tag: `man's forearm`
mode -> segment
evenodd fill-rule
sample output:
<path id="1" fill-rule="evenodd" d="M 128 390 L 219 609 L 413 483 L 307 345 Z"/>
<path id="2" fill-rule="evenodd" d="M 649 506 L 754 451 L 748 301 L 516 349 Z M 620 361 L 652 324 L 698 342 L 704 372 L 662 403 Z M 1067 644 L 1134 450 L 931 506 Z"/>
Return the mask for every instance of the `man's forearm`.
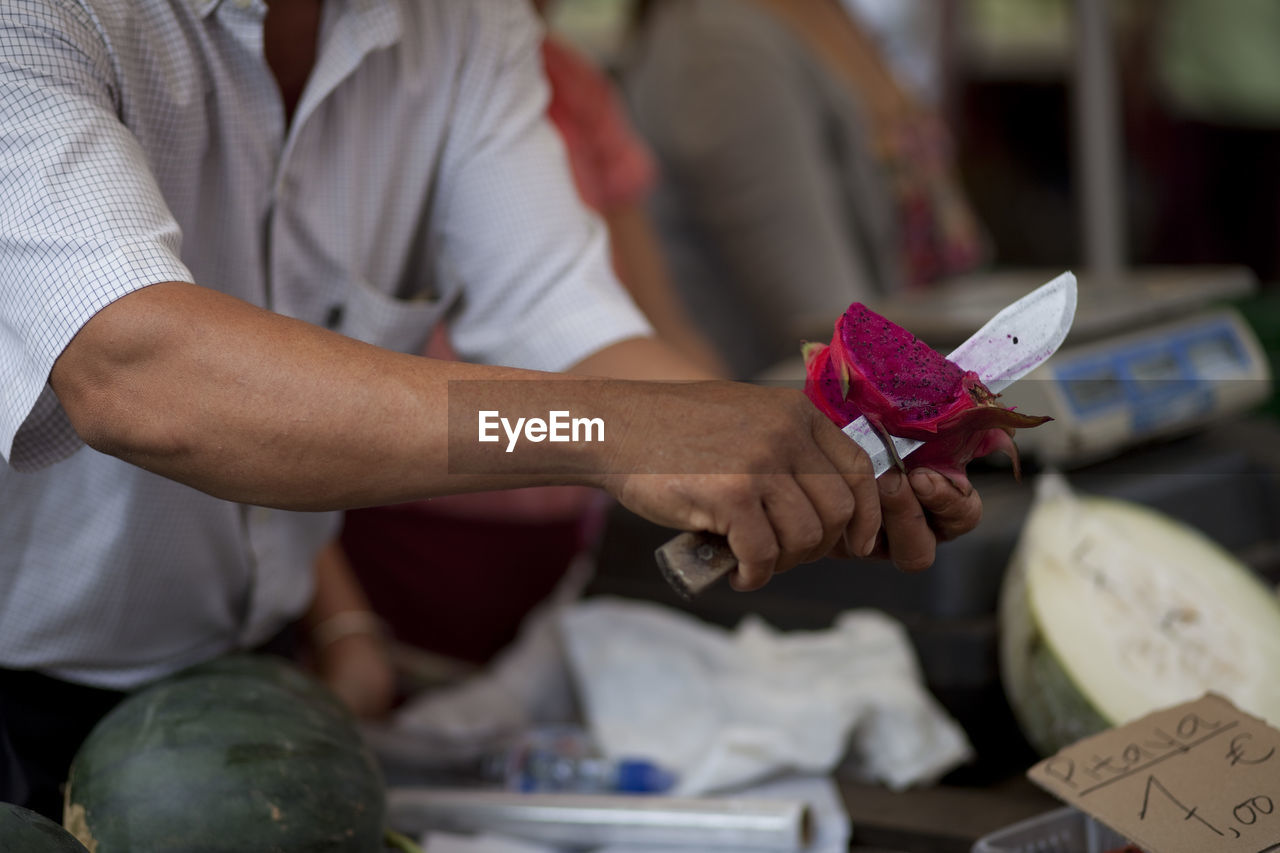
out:
<path id="1" fill-rule="evenodd" d="M 883 516 L 894 558 L 916 568 L 932 560 L 935 537 L 910 488 L 880 496 L 868 457 L 798 391 L 723 382 L 629 382 L 470 365 L 391 353 L 190 284 L 163 282 L 116 300 L 86 323 L 55 364 L 50 382 L 79 433 L 92 447 L 225 499 L 285 508 L 321 510 L 397 502 L 446 493 L 558 483 L 604 486 L 633 512 L 661 525 L 725 534 L 740 563 L 735 582 L 741 589 L 757 587 L 776 571 L 825 554 L 843 540 L 846 552 L 865 555 L 875 547 Z M 576 371 L 670 378 L 680 359 L 656 341 L 626 340 L 577 364 Z M 483 441 L 481 411 L 510 420 L 559 412 L 603 420 L 602 433 L 558 443 L 549 440 L 548 421 L 535 430 L 525 423 L 520 444 L 498 433 Z M 977 494 L 948 498 L 948 517 L 977 523 Z"/>
<path id="2" fill-rule="evenodd" d="M 493 447 L 475 441 L 475 434 L 449 436 L 450 380 L 486 380 L 483 397 L 513 411 L 534 412 L 578 398 L 556 375 L 432 360 L 386 351 L 191 284 L 165 283 L 142 289 L 109 305 L 85 325 L 57 362 L 50 379 L 77 430 L 92 447 L 220 497 L 244 502 L 298 509 L 326 509 L 395 502 L 444 493 L 560 482 L 600 482 L 600 449 L 581 443 L 542 444 L 535 456 L 515 454 L 503 471 L 484 474 L 470 456 L 492 458 Z M 598 413 L 622 404 L 593 383 L 578 395 Z"/>

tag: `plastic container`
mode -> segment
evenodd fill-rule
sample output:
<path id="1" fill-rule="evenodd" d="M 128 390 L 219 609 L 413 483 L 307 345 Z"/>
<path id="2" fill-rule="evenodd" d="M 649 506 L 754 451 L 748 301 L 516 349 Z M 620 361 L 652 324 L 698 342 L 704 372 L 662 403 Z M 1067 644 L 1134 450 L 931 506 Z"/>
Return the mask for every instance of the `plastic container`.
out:
<path id="1" fill-rule="evenodd" d="M 534 793 L 614 794 L 663 794 L 673 788 L 677 778 L 668 769 L 642 757 L 609 759 L 602 755 L 591 737 L 579 726 L 558 726 L 539 728 L 482 745 L 453 743 L 379 726 L 366 726 L 361 733 L 374 750 L 388 786 L 488 790 Z"/>
<path id="2" fill-rule="evenodd" d="M 507 790 L 529 793 L 615 793 L 660 794 L 669 791 L 676 782 L 673 774 L 652 762 L 641 758 L 608 759 L 598 753 L 589 737 L 578 728 L 553 728 L 532 731 L 510 747 L 485 758 L 484 776 L 504 786 Z"/>
<path id="3" fill-rule="evenodd" d="M 991 833 L 977 841 L 971 849 L 971 853 L 1102 853 L 1124 847 L 1129 841 L 1122 836 L 1082 812 L 1070 807 L 1064 807 L 1017 823 Z"/>

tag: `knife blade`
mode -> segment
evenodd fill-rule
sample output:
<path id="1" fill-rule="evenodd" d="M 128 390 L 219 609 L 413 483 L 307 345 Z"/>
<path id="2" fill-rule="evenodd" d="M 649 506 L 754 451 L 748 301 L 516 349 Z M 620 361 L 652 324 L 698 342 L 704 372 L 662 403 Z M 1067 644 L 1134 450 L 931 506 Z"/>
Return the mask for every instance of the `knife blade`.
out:
<path id="1" fill-rule="evenodd" d="M 997 394 L 1042 363 L 1057 350 L 1069 332 L 1076 308 L 1077 288 L 1075 275 L 1066 272 L 1004 308 L 968 339 L 949 354 L 947 358 L 964 369 L 974 371 L 990 391 Z M 842 430 L 869 454 L 877 477 L 886 472 L 892 463 L 884 443 L 864 417 L 858 417 Z M 894 436 L 894 444 L 900 459 L 920 447 L 923 442 Z"/>
<path id="2" fill-rule="evenodd" d="M 975 371 L 988 389 L 997 394 L 1044 362 L 1059 348 L 1070 330 L 1077 304 L 1077 283 L 1074 274 L 1067 271 L 1002 309 L 947 357 L 963 369 Z M 685 532 L 671 539 L 654 553 L 660 570 L 675 592 L 690 600 L 737 567 L 737 561 L 724 536 L 707 532 Z M 858 417 L 842 430 L 870 456 L 876 478 L 886 472 L 893 463 L 883 442 L 865 417 Z M 900 458 L 905 458 L 924 442 L 893 436 L 893 442 Z"/>

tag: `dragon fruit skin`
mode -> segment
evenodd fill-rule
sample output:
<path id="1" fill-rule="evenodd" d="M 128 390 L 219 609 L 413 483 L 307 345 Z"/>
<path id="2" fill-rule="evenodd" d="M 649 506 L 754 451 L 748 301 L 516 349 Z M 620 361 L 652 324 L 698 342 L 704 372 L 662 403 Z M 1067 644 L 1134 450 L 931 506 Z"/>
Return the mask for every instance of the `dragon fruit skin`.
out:
<path id="1" fill-rule="evenodd" d="M 909 459 L 909 468 L 927 467 L 942 473 L 965 492 L 970 487 L 964 470 L 969 461 L 996 451 L 1007 453 L 1013 461 L 1015 476 L 1019 473 L 1017 451 L 1011 437 L 1014 429 L 1034 427 L 1051 419 L 1025 415 L 999 405 L 997 399 L 972 371 L 966 372 L 907 331 L 856 302 L 837 321 L 831 345 L 809 344 L 804 348 L 807 373 L 805 392 L 818 408 L 841 428 L 863 414 L 884 438 L 894 460 L 898 460 L 888 436 L 898 436 L 926 442 Z"/>
<path id="2" fill-rule="evenodd" d="M 1020 466 L 1018 452 L 1012 437 L 1014 430 L 1010 428 L 993 428 L 968 432 L 958 432 L 951 436 L 926 442 L 905 460 L 907 469 L 925 468 L 934 470 L 943 475 L 962 493 L 968 494 L 972 487 L 965 470 L 969 461 L 1000 451 L 1010 457 L 1015 478 L 1020 480 Z"/>

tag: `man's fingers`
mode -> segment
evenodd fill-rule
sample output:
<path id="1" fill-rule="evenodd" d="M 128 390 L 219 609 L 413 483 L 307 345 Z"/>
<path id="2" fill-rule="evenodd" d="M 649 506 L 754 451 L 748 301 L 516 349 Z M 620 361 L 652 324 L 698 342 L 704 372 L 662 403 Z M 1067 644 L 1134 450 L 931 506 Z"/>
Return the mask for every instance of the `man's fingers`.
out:
<path id="1" fill-rule="evenodd" d="M 829 473 L 803 473 L 796 476 L 796 482 L 815 511 L 823 534 L 815 545 L 805 554 L 797 562 L 810 562 L 828 556 L 837 545 L 843 544 L 845 532 L 857 509 L 857 499 L 845 479 L 832 468 Z"/>
<path id="2" fill-rule="evenodd" d="M 811 558 L 825 539 L 824 522 L 808 495 L 793 478 L 785 475 L 774 475 L 764 493 L 763 501 L 740 510 L 730 523 L 728 538 L 739 564 L 738 570 L 730 576 L 731 585 L 738 590 L 759 589 L 775 573 L 784 571 Z M 844 521 L 837 521 L 837 534 Z"/>
<path id="3" fill-rule="evenodd" d="M 890 557 L 897 568 L 907 571 L 920 571 L 932 565 L 936 549 L 936 538 L 923 509 L 907 479 L 897 469 L 891 469 L 878 480 L 881 510 L 883 516 L 885 536 Z"/>
<path id="4" fill-rule="evenodd" d="M 949 541 L 974 529 L 982 518 L 982 503 L 977 491 L 971 487 L 966 494 L 956 487 L 944 476 L 935 471 L 921 468 L 910 473 L 910 483 L 918 501 L 930 517 L 930 523 L 940 541 Z"/>
<path id="5" fill-rule="evenodd" d="M 773 573 L 782 551 L 777 535 L 762 505 L 757 503 L 736 513 L 729 527 L 727 537 L 730 547 L 738 561 L 738 568 L 728 576 L 730 584 L 735 590 L 744 591 L 755 590 L 765 585 Z"/>
<path id="6" fill-rule="evenodd" d="M 784 571 L 800 563 L 815 560 L 827 552 L 820 547 L 829 538 L 832 544 L 843 528 L 847 514 L 840 518 L 837 506 L 840 500 L 838 493 L 826 494 L 832 484 L 847 495 L 848 491 L 840 479 L 831 474 L 826 491 L 815 484 L 814 490 L 820 493 L 815 503 L 814 495 L 799 484 L 799 479 L 780 475 L 765 500 L 765 507 L 781 549 L 775 572 Z M 844 503 L 851 508 L 851 497 Z"/>
<path id="7" fill-rule="evenodd" d="M 817 414 L 813 434 L 818 446 L 845 482 L 854 499 L 854 511 L 844 531 L 845 549 L 851 556 L 866 556 L 872 553 L 882 521 L 881 504 L 871 461 L 862 449 L 824 416 Z"/>

